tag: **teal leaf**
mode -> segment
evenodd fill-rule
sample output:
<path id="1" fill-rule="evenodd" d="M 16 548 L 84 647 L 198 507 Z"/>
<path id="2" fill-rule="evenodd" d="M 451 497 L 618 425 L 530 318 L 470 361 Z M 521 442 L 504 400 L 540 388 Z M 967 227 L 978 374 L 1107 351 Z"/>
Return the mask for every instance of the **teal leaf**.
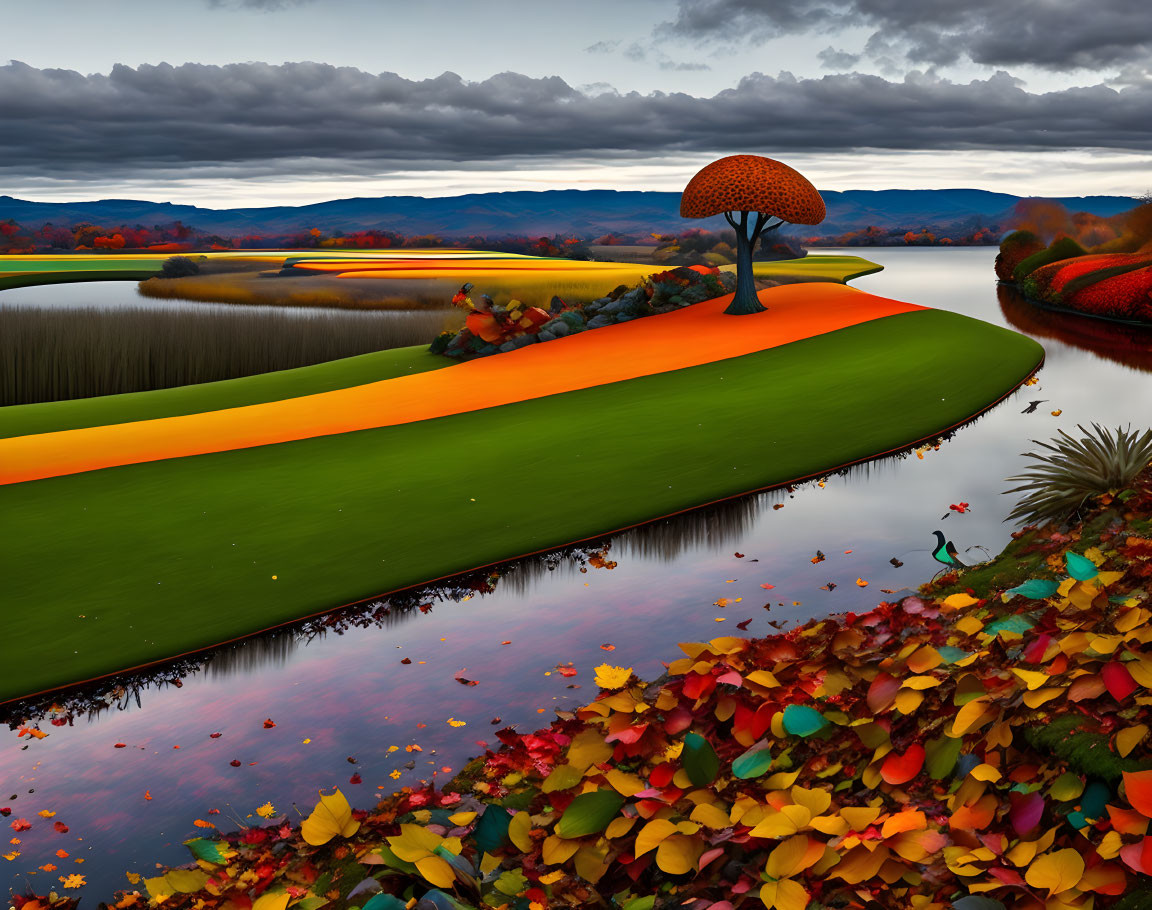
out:
<path id="1" fill-rule="evenodd" d="M 505 808 L 499 806 L 489 805 L 475 826 L 472 837 L 477 847 L 481 852 L 493 853 L 508 843 L 508 833 L 511 817 Z"/>
<path id="2" fill-rule="evenodd" d="M 716 778 L 719 771 L 719 760 L 715 751 L 707 739 L 696 733 L 689 733 L 685 736 L 681 759 L 681 763 L 692 784 L 697 787 L 709 786 Z"/>
<path id="3" fill-rule="evenodd" d="M 1021 634 L 1031 629 L 1036 624 L 1032 620 L 1020 615 L 1013 615 L 1001 619 L 989 624 L 983 631 L 990 635 L 995 635 L 1002 631 Z"/>
<path id="4" fill-rule="evenodd" d="M 973 652 L 968 651 L 951 646 L 940 646 L 937 650 L 943 659 L 945 663 L 951 664 L 970 656 Z"/>
<path id="5" fill-rule="evenodd" d="M 381 893 L 377 893 L 363 906 L 363 910 L 405 910 L 406 906 L 406 902 L 391 894 Z M 323 898 L 319 898 L 324 905 L 332 902 Z M 296 907 L 300 906 L 305 902 L 301 901 Z"/>
<path id="6" fill-rule="evenodd" d="M 1088 581 L 1096 577 L 1098 570 L 1094 563 L 1085 557 L 1067 550 L 1065 557 L 1068 572 L 1071 577 L 1081 581 Z"/>
<path id="7" fill-rule="evenodd" d="M 811 707 L 800 705 L 788 705 L 783 712 L 783 727 L 790 734 L 806 737 L 818 732 L 828 723 L 820 713 Z"/>
<path id="8" fill-rule="evenodd" d="M 569 805 L 556 825 L 555 832 L 561 838 L 576 838 L 603 831 L 624 804 L 624 798 L 614 791 L 602 789 L 578 795 Z"/>
<path id="9" fill-rule="evenodd" d="M 773 758 L 770 749 L 766 746 L 754 746 L 733 761 L 732 766 L 732 775 L 739 779 L 752 779 L 761 776 L 772 766 Z"/>
<path id="10" fill-rule="evenodd" d="M 1036 600 L 1040 600 L 1050 597 L 1056 593 L 1059 587 L 1059 582 L 1050 579 L 1030 579 L 1004 593 L 1011 595 L 1019 595 Z"/>

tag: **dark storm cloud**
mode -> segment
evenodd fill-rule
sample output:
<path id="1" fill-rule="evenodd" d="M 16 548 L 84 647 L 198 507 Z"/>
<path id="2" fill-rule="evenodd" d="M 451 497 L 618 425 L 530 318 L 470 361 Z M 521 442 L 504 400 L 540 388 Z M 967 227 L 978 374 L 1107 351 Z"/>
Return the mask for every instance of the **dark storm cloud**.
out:
<path id="1" fill-rule="evenodd" d="M 110 74 L 85 76 L 68 70 L 38 69 L 16 62 L 0 68 L 0 175 L 71 177 L 212 168 L 220 175 L 322 173 L 328 175 L 442 167 L 483 167 L 528 156 L 559 161 L 580 156 L 635 159 L 720 151 L 843 151 L 853 149 L 1065 149 L 1077 146 L 1152 151 L 1152 82 L 1114 88 L 1104 85 L 1031 95 L 1006 73 L 964 84 L 917 74 L 896 83 L 870 74 L 833 75 L 812 79 L 754 74 L 710 98 L 679 93 L 581 92 L 557 77 L 535 78 L 508 72 L 470 83 L 451 72 L 424 81 L 312 63 L 115 67 Z"/>
<path id="2" fill-rule="evenodd" d="M 825 33 L 851 27 L 874 28 L 873 35 L 898 44 L 913 64 L 950 64 L 966 57 L 977 63 L 998 66 L 1029 64 L 1052 70 L 1113 67 L 1152 60 L 1152 17 L 1146 0 L 962 0 L 803 0 L 680 0 L 676 19 L 657 28 L 658 36 L 730 42 L 812 32 Z"/>

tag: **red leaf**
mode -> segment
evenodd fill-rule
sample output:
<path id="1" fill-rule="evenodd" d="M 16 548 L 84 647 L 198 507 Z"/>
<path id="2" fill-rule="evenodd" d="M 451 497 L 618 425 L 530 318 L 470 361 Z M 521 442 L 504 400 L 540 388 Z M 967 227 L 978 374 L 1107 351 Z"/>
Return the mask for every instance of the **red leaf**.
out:
<path id="1" fill-rule="evenodd" d="M 66 834 L 69 830 L 68 826 L 62 822 L 56 821 L 53 826 L 55 831 L 61 834 Z"/>
<path id="2" fill-rule="evenodd" d="M 924 747 L 918 744 L 912 744 L 903 755 L 893 752 L 886 757 L 881 769 L 881 776 L 888 784 L 897 785 L 906 783 L 914 778 L 919 773 L 923 766 L 926 754 Z"/>
<path id="3" fill-rule="evenodd" d="M 1101 673 L 1104 683 L 1109 692 L 1118 702 L 1122 702 L 1126 697 L 1132 694 L 1138 687 L 1126 667 L 1118 661 L 1113 661 L 1105 665 Z"/>

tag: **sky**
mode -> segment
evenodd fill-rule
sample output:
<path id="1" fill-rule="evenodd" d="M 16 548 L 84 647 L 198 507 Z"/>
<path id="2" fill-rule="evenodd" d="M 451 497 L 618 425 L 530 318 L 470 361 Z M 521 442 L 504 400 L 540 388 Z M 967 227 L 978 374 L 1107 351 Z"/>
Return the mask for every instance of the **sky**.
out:
<path id="1" fill-rule="evenodd" d="M 1152 190 L 1152 19 L 1143 0 L 664 0 L 590 0 L 577 4 L 490 0 L 168 0 L 159 12 L 154 0 L 62 0 L 31 4 L 0 0 L 0 194 L 45 201 L 132 197 L 219 207 L 311 203 L 334 198 L 576 188 L 680 191 L 699 168 L 724 154 L 763 154 L 799 168 L 821 190 L 973 187 L 1025 195 L 1139 195 Z"/>

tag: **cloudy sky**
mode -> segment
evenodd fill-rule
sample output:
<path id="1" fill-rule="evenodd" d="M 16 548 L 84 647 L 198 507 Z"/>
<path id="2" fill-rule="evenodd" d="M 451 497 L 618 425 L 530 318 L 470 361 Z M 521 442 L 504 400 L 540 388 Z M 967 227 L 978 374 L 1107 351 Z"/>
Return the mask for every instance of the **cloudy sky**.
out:
<path id="1" fill-rule="evenodd" d="M 782 159 L 826 190 L 973 187 L 1036 195 L 1140 194 L 1152 190 L 1152 19 L 1145 0 L 590 0 L 574 3 L 509 0 L 232 0 L 54 0 L 50 3 L 0 3 L 0 193 L 38 200 L 136 198 L 219 206 L 305 203 L 349 196 L 438 195 L 517 189 L 588 188 L 680 190 L 696 170 L 722 154 L 749 153 Z"/>

